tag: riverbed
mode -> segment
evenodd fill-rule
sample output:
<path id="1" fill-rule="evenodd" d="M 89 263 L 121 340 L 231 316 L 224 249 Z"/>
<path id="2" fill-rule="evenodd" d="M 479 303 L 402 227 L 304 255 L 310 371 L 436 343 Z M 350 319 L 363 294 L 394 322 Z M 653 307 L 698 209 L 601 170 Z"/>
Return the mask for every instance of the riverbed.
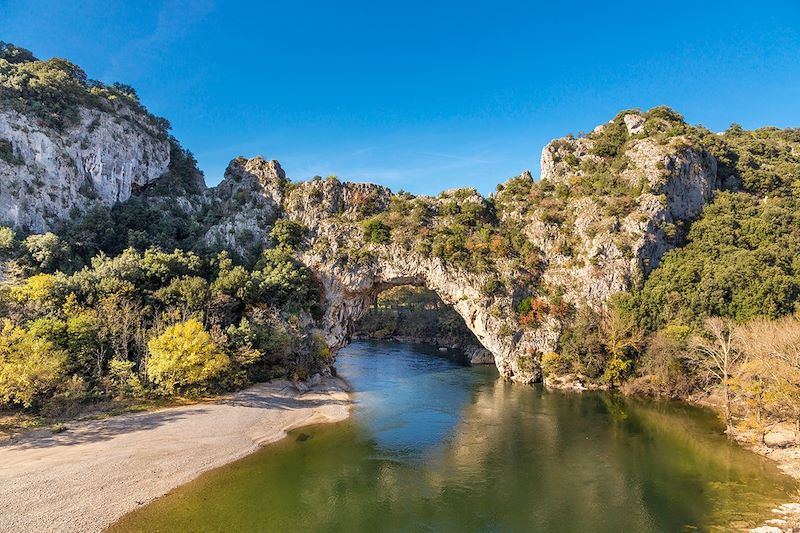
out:
<path id="1" fill-rule="evenodd" d="M 344 349 L 338 356 L 337 370 L 351 383 L 355 403 L 351 419 L 336 424 L 306 428 L 290 433 L 289 438 L 230 465 L 208 473 L 122 519 L 111 531 L 595 531 L 663 532 L 743 528 L 760 524 L 770 508 L 789 499 L 797 485 L 772 463 L 727 441 L 713 412 L 675 402 L 645 402 L 606 392 L 569 393 L 505 383 L 491 367 L 468 368 L 431 348 L 391 342 L 357 342 Z"/>

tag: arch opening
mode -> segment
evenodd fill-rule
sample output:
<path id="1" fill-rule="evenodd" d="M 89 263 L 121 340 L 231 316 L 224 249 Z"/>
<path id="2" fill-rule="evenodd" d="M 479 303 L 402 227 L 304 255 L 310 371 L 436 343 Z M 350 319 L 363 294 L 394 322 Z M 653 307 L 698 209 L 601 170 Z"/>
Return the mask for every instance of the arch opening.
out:
<path id="1" fill-rule="evenodd" d="M 355 321 L 352 340 L 390 340 L 431 345 L 438 347 L 440 351 L 460 362 L 473 365 L 486 364 L 494 364 L 494 358 L 491 353 L 483 347 L 478 339 L 467 326 L 462 317 L 433 291 L 420 284 L 406 284 L 402 285 L 392 285 L 375 295 L 374 299 L 359 319 Z"/>

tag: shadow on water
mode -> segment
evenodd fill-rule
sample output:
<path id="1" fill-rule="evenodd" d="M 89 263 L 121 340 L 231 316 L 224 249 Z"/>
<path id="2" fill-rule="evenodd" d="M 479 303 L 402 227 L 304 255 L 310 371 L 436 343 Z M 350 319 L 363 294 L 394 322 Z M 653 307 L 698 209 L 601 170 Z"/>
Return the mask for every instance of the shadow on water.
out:
<path id="1" fill-rule="evenodd" d="M 796 486 L 769 462 L 726 441 L 713 414 L 678 403 L 634 401 L 611 393 L 564 393 L 504 383 L 492 368 L 467 368 L 410 345 L 383 343 L 355 343 L 339 355 L 340 370 L 357 392 L 353 419 L 331 426 L 304 428 L 276 445 L 205 476 L 121 520 L 111 531 L 635 531 L 639 532 L 729 530 L 732 522 L 744 525 L 758 523 L 774 504 L 785 501 Z"/>

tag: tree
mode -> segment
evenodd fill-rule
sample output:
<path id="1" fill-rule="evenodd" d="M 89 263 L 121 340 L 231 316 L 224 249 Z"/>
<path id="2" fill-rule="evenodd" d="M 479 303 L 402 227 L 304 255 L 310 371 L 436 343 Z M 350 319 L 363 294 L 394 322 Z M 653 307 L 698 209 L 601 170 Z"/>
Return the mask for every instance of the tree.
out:
<path id="1" fill-rule="evenodd" d="M 779 404 L 776 409 L 785 411 L 794 419 L 796 440 L 800 445 L 800 319 L 791 315 L 778 320 L 757 319 L 737 329 L 737 339 L 742 350 L 747 356 L 746 373 L 741 377 L 742 385 L 756 401 L 757 417 L 760 423 L 761 411 L 773 404 Z"/>
<path id="2" fill-rule="evenodd" d="M 730 435 L 733 429 L 732 412 L 731 406 L 732 400 L 730 385 L 736 369 L 743 357 L 742 352 L 735 347 L 733 323 L 729 320 L 718 317 L 706 318 L 703 333 L 695 336 L 692 343 L 696 356 L 694 361 L 698 369 L 705 375 L 707 382 L 718 382 L 722 387 L 726 430 Z"/>
<path id="3" fill-rule="evenodd" d="M 363 237 L 366 242 L 378 244 L 385 244 L 389 242 L 391 237 L 390 236 L 391 228 L 385 224 L 377 217 L 373 217 L 363 222 L 362 227 Z"/>
<path id="4" fill-rule="evenodd" d="M 307 228 L 301 224 L 287 219 L 277 219 L 269 235 L 272 240 L 279 245 L 286 246 L 293 248 L 299 244 L 307 232 Z"/>
<path id="5" fill-rule="evenodd" d="M 688 343 L 690 334 L 690 327 L 672 324 L 648 337 L 646 350 L 638 365 L 638 374 L 645 378 L 648 386 L 648 392 L 658 395 L 664 395 L 676 398 L 681 398 L 689 394 L 696 384 L 696 378 L 687 364 Z"/>
<path id="6" fill-rule="evenodd" d="M 619 386 L 632 369 L 634 357 L 639 353 L 644 342 L 644 332 L 631 314 L 627 313 L 612 301 L 602 314 L 600 330 L 608 357 L 605 366 L 604 378 L 612 385 Z"/>
<path id="7" fill-rule="evenodd" d="M 68 246 L 54 233 L 48 232 L 47 233 L 31 235 L 24 240 L 23 244 L 30 257 L 35 268 L 45 271 L 53 271 L 62 266 L 62 264 L 67 258 L 69 254 Z"/>
<path id="8" fill-rule="evenodd" d="M 150 378 L 168 393 L 173 393 L 177 390 L 194 387 L 218 376 L 228 367 L 230 362 L 228 357 L 205 330 L 200 322 L 193 319 L 169 327 L 160 335 L 150 340 L 148 344 L 150 355 L 147 365 L 147 372 Z"/>
<path id="9" fill-rule="evenodd" d="M 56 347 L 48 340 L 36 337 L 23 329 L 12 325 L 10 321 L 6 319 L 0 332 L 0 403 L 17 403 L 29 408 L 39 397 L 53 389 L 58 383 L 63 373 L 67 355 Z"/>
<path id="10" fill-rule="evenodd" d="M 10 227 L 0 226 L 0 254 L 7 254 L 13 250 L 15 245 L 15 233 Z"/>

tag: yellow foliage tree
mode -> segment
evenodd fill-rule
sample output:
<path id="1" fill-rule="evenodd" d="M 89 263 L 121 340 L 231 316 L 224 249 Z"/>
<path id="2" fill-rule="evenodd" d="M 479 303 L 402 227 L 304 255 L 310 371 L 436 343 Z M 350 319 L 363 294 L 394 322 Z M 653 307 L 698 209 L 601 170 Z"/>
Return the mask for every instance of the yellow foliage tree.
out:
<path id="1" fill-rule="evenodd" d="M 16 286 L 11 289 L 11 297 L 16 301 L 20 303 L 32 302 L 34 303 L 42 301 L 50 297 L 56 284 L 56 276 L 48 274 L 37 274 L 28 278 L 23 285 Z"/>
<path id="2" fill-rule="evenodd" d="M 198 385 L 221 374 L 230 364 L 228 356 L 222 351 L 199 321 L 192 319 L 169 327 L 161 334 L 147 342 L 150 355 L 147 365 L 147 371 L 150 378 L 169 394 L 179 389 Z"/>
<path id="3" fill-rule="evenodd" d="M 64 352 L 55 348 L 50 342 L 32 335 L 21 328 L 13 326 L 10 321 L 6 320 L 0 333 L 0 403 L 15 403 L 30 406 L 38 396 L 52 389 L 62 377 L 67 357 Z"/>

